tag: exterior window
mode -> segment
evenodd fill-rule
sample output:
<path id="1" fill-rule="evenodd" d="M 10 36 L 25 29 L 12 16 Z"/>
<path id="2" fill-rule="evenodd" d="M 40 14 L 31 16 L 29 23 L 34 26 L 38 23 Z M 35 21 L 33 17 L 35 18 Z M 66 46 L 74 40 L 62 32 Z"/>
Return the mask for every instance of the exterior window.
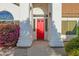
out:
<path id="1" fill-rule="evenodd" d="M 77 31 L 77 21 L 62 21 L 62 34 L 67 35 L 76 35 Z"/>
<path id="2" fill-rule="evenodd" d="M 1 11 L 0 14 L 0 20 L 14 20 L 14 19 L 11 13 L 7 11 Z"/>

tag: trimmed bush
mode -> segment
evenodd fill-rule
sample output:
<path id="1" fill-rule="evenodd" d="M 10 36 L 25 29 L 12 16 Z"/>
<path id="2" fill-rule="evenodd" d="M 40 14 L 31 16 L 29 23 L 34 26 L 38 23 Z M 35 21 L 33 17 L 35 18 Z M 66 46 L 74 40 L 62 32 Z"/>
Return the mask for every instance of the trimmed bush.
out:
<path id="1" fill-rule="evenodd" d="M 13 24 L 0 24 L 0 46 L 15 46 L 17 41 L 19 37 L 19 29 L 20 31 L 19 25 Z"/>
<path id="2" fill-rule="evenodd" d="M 79 56 L 79 47 L 78 49 L 74 49 L 70 51 L 68 55 L 71 56 Z"/>
<path id="3" fill-rule="evenodd" d="M 68 52 L 72 50 L 72 49 L 76 49 L 79 48 L 79 37 L 78 37 L 71 39 L 65 46 L 66 51 L 68 51 Z"/>
<path id="4" fill-rule="evenodd" d="M 65 45 L 65 49 L 70 56 L 70 54 L 72 55 L 72 54 L 75 55 L 75 54 L 73 54 L 73 53 L 75 53 L 76 51 L 79 51 L 79 37 L 77 37 L 70 40 L 68 43 Z M 71 53 L 71 51 L 73 52 Z M 77 49 L 78 49 L 78 50 Z M 76 51 L 75 50 L 76 50 Z M 78 54 L 79 55 L 79 54 Z"/>

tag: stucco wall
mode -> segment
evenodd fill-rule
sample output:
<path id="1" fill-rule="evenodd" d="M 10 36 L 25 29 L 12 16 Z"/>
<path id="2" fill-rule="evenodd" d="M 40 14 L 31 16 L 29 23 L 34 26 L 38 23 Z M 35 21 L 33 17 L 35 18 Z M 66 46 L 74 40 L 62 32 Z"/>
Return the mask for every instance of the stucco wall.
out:
<path id="1" fill-rule="evenodd" d="M 4 11 L 3 10 L 10 12 L 13 16 L 15 21 L 16 20 L 19 20 L 20 18 L 20 14 L 19 7 L 11 3 L 0 3 L 0 11 Z"/>

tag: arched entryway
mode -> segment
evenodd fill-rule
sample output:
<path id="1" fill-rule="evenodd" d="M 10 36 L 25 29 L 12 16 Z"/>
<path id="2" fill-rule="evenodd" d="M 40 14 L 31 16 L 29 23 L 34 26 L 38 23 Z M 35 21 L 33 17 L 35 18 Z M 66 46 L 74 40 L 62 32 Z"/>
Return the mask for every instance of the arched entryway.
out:
<path id="1" fill-rule="evenodd" d="M 31 5 L 33 5 L 33 14 L 32 12 L 33 18 L 33 28 L 35 35 L 36 39 L 39 40 L 45 40 L 47 35 L 48 21 L 48 4 L 46 3 L 41 3 L 43 4 L 37 3 L 39 4 L 35 3 Z"/>

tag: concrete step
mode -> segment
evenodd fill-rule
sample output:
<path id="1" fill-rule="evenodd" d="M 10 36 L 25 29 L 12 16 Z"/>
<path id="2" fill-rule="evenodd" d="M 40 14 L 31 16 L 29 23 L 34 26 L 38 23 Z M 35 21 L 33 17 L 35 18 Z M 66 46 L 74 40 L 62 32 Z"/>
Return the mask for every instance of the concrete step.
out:
<path id="1" fill-rule="evenodd" d="M 49 41 L 49 46 L 52 47 L 64 47 L 63 41 Z"/>
<path id="2" fill-rule="evenodd" d="M 25 39 L 27 40 L 23 39 L 21 40 L 19 40 L 17 44 L 17 47 L 30 47 L 32 44 L 32 40 L 30 39 Z"/>

